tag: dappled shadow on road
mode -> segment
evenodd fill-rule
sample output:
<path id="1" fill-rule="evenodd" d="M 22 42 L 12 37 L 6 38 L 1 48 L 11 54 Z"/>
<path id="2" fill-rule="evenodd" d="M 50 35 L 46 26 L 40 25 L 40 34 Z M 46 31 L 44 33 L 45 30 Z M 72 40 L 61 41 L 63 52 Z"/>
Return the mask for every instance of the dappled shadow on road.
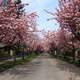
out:
<path id="1" fill-rule="evenodd" d="M 19 65 L 17 66 L 12 69 L 10 69 L 0 74 L 1 75 L 5 75 L 7 72 L 7 74 L 16 76 L 27 77 L 29 75 L 31 75 L 35 73 L 38 69 L 41 63 L 38 59 L 38 62 L 36 59 L 35 61 L 21 65 Z"/>
<path id="2" fill-rule="evenodd" d="M 77 67 L 72 64 L 70 64 L 66 62 L 59 60 L 56 59 L 56 68 L 57 66 L 59 70 L 60 69 L 62 71 L 68 72 L 69 76 L 69 80 L 76 80 L 80 80 L 80 68 Z M 77 78 L 78 76 L 78 79 Z"/>
<path id="3" fill-rule="evenodd" d="M 42 77 L 44 73 L 45 74 L 48 76 L 50 76 L 48 74 L 53 75 L 51 76 L 55 76 L 51 78 L 55 78 L 57 79 L 55 80 L 59 80 L 61 78 L 60 80 L 75 80 L 80 80 L 80 68 L 77 67 L 72 64 L 70 64 L 60 60 L 54 58 L 54 59 L 49 56 L 51 55 L 44 54 L 46 55 L 43 54 L 41 55 L 36 59 L 35 59 L 31 62 L 23 64 L 24 65 L 19 65 L 15 67 L 12 69 L 7 70 L 7 71 L 0 74 L 0 75 L 4 76 L 3 75 L 5 76 L 7 72 L 8 77 L 9 76 L 12 76 L 13 79 L 13 76 L 16 77 L 16 80 L 19 78 L 20 79 L 21 77 L 21 80 L 23 80 L 24 76 L 25 78 L 25 79 L 30 77 L 31 79 L 32 80 L 33 76 L 40 72 L 40 71 L 42 72 L 38 75 L 42 74 Z M 60 77 L 59 78 L 58 78 L 55 77 Z M 65 78 L 62 77 L 67 77 Z M 12 80 L 11 78 L 10 80 Z"/>

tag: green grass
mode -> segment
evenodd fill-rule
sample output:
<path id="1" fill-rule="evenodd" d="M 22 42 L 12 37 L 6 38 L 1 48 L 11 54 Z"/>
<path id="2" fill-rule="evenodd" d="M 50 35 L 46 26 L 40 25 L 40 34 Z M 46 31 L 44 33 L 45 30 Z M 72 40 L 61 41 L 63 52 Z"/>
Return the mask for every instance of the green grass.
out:
<path id="1" fill-rule="evenodd" d="M 26 63 L 31 61 L 32 60 L 38 56 L 34 53 L 33 52 L 31 56 L 25 56 L 25 59 L 23 61 L 22 58 L 18 59 L 17 61 L 17 58 L 15 63 L 12 61 L 8 61 L 1 64 L 0 65 L 0 72 L 2 72 L 10 68 L 12 68 L 16 66 L 17 65 L 22 65 Z"/>

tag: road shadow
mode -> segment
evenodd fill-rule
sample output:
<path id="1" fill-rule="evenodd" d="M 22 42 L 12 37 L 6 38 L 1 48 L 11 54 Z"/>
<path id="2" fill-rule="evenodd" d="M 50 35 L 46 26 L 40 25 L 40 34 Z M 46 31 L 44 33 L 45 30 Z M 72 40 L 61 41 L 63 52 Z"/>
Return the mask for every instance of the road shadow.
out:
<path id="1" fill-rule="evenodd" d="M 15 67 L 1 73 L 0 74 L 1 75 L 6 75 L 7 74 L 17 76 L 26 77 L 30 75 L 33 75 L 35 72 L 36 74 L 36 72 L 40 66 L 41 62 L 39 60 L 35 60 L 35 61 L 21 65 L 19 65 Z"/>
<path id="2" fill-rule="evenodd" d="M 57 66 L 59 70 L 60 69 L 62 71 L 69 72 L 70 76 L 68 80 L 80 80 L 80 68 L 75 66 L 72 64 L 70 64 L 66 62 L 59 60 L 56 59 L 56 68 Z M 79 77 L 79 79 L 76 78 Z"/>

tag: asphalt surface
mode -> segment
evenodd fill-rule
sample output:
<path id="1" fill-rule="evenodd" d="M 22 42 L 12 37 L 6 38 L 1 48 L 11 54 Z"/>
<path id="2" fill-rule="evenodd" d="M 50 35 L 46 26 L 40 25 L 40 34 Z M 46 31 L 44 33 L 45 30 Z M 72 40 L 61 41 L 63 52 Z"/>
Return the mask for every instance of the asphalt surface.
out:
<path id="1" fill-rule="evenodd" d="M 65 63 L 67 62 L 62 61 L 52 58 L 48 55 L 42 55 L 38 57 L 31 62 L 27 63 L 26 64 L 17 66 L 2 73 L 0 73 L 0 80 L 80 80 L 80 69 L 71 64 Z"/>

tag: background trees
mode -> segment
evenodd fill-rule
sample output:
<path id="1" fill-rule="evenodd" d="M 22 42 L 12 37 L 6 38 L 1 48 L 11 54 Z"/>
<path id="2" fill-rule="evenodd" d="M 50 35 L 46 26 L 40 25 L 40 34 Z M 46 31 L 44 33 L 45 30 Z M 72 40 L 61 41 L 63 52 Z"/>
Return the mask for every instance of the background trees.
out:
<path id="1" fill-rule="evenodd" d="M 61 51 L 61 52 L 64 56 L 64 58 L 68 56 L 72 56 L 72 59 L 74 63 L 76 60 L 76 56 L 79 56 L 79 52 L 76 51 L 80 49 L 79 43 L 80 45 L 80 0 L 59 0 L 59 6 L 56 10 L 56 13 L 49 12 L 46 10 L 45 10 L 47 13 L 52 15 L 53 17 L 54 15 L 54 19 L 56 19 L 59 24 L 60 28 L 60 29 L 56 31 L 58 32 L 52 33 L 56 36 L 55 37 L 54 39 L 51 39 L 51 41 L 54 40 L 54 42 L 52 42 L 55 46 L 56 43 L 56 48 Z M 51 20 L 53 19 L 52 17 Z M 49 18 L 48 20 L 50 20 Z M 55 41 L 55 44 L 54 43 Z"/>
<path id="2" fill-rule="evenodd" d="M 59 0 L 59 9 L 57 9 L 56 17 L 57 15 L 56 19 L 59 23 L 61 28 L 63 28 L 67 31 L 67 35 L 66 40 L 67 44 L 65 45 L 70 46 L 71 46 L 70 49 L 72 48 L 73 61 L 74 63 L 75 59 L 76 53 L 75 55 L 76 48 L 80 48 L 79 46 L 76 45 L 78 45 L 77 42 L 80 42 L 80 1 L 78 0 Z"/>
<path id="3" fill-rule="evenodd" d="M 49 51 L 51 54 L 54 53 L 54 55 L 63 55 L 64 59 L 66 55 L 72 57 L 73 62 L 75 62 L 76 53 L 76 50 L 80 48 L 79 43 L 80 45 L 80 7 L 80 1 L 78 0 L 59 0 L 59 7 L 56 11 L 55 16 L 55 18 L 60 25 L 60 29 L 59 29 L 56 31 L 49 31 L 44 34 L 44 38 L 42 40 L 37 33 L 39 30 L 37 28 L 37 18 L 38 16 L 36 12 L 33 12 L 29 13 L 24 11 L 24 6 L 29 4 L 22 4 L 21 0 L 4 0 L 0 0 L 0 43 L 3 44 L 4 44 L 9 47 L 8 49 L 10 53 L 11 48 L 13 50 L 15 50 L 15 52 L 20 51 L 18 50 L 28 51 L 30 55 L 31 50 L 32 51 L 40 51 L 44 49 L 45 51 Z M 51 13 L 47 11 L 45 11 L 48 13 Z M 54 16 L 52 12 L 51 14 Z M 62 53 L 57 53 L 60 52 Z M 24 49 L 25 48 L 27 49 Z"/>
<path id="4" fill-rule="evenodd" d="M 8 48 L 9 50 L 9 54 L 11 49 L 12 51 L 13 49 L 14 53 L 15 53 L 20 50 L 24 51 L 24 48 L 31 48 L 28 50 L 35 50 L 33 49 L 35 44 L 37 44 L 36 40 L 39 39 L 36 34 L 33 33 L 37 31 L 37 27 L 36 29 L 37 25 L 36 21 L 37 19 L 37 14 L 36 12 L 28 13 L 24 12 L 24 6 L 29 4 L 22 4 L 21 0 L 15 0 L 17 1 L 9 0 L 4 1 L 6 0 L 0 0 L 0 43 L 5 45 L 6 46 L 10 48 Z"/>
<path id="5" fill-rule="evenodd" d="M 80 1 L 78 0 L 59 0 L 59 9 L 57 9 L 57 14 L 56 12 L 57 17 L 58 18 L 56 18 L 59 23 L 60 23 L 60 27 L 62 27 L 68 29 L 71 33 L 72 31 L 72 33 L 77 40 L 80 40 Z"/>

